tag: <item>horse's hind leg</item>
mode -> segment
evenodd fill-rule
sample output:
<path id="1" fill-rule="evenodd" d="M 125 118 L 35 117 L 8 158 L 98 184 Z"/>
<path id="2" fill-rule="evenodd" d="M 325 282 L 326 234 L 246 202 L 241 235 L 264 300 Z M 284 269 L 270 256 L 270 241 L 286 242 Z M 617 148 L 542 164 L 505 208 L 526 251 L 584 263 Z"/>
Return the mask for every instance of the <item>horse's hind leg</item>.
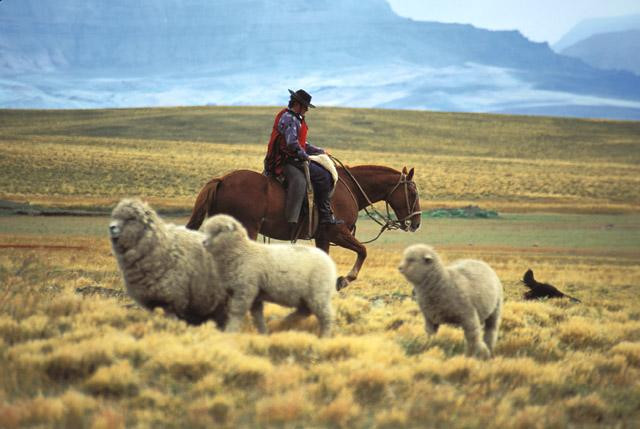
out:
<path id="1" fill-rule="evenodd" d="M 367 252 L 366 247 L 359 242 L 351 233 L 344 223 L 333 227 L 328 231 L 329 241 L 334 243 L 339 246 L 353 251 L 357 253 L 357 258 L 355 263 L 349 273 L 345 276 L 340 276 L 337 280 L 336 289 L 340 290 L 347 286 L 351 282 L 357 279 L 358 274 L 367 256 Z"/>

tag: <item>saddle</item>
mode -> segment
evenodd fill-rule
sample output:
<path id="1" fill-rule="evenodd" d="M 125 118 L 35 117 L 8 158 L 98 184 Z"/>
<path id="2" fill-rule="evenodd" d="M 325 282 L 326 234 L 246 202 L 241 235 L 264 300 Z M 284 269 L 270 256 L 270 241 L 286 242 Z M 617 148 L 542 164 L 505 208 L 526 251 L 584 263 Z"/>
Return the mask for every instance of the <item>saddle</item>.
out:
<path id="1" fill-rule="evenodd" d="M 329 155 L 325 154 L 321 154 L 317 155 L 313 155 L 309 156 L 310 160 L 317 163 L 327 170 L 331 175 L 333 179 L 333 190 L 335 190 L 335 187 L 338 180 L 338 173 L 334 162 Z"/>
<path id="2" fill-rule="evenodd" d="M 307 191 L 307 195 L 301 195 L 302 203 L 300 208 L 300 212 L 297 223 L 297 230 L 294 237 L 294 241 L 297 239 L 302 239 L 306 240 L 314 238 L 319 224 L 319 212 L 316 206 L 312 187 L 308 187 Z M 280 176 L 269 176 L 271 180 L 279 186 L 282 187 L 286 194 L 288 186 L 288 184 L 284 175 Z M 308 210 L 309 202 L 311 202 L 311 211 Z M 311 224 L 311 228 L 309 228 L 309 221 Z M 282 214 L 286 217 L 286 213 Z"/>
<path id="3" fill-rule="evenodd" d="M 302 207 L 295 235 L 293 237 L 294 242 L 298 239 L 309 240 L 315 237 L 319 224 L 319 212 L 315 202 L 312 202 L 311 216 L 310 217 L 306 202 Z M 312 196 L 310 201 L 314 201 Z M 311 227 L 308 226 L 310 222 Z"/>
<path id="4" fill-rule="evenodd" d="M 294 241 L 299 238 L 302 239 L 310 239 L 315 236 L 318 228 L 320 216 L 318 208 L 316 207 L 313 188 L 311 182 L 307 164 L 300 165 L 305 172 L 306 182 L 306 191 L 296 196 L 300 208 L 300 212 L 297 223 L 297 229 L 292 236 Z M 331 174 L 333 181 L 332 194 L 336 187 L 338 176 L 333 160 L 326 154 L 309 156 L 311 162 L 315 162 L 324 168 Z M 285 192 L 290 192 L 284 175 L 272 176 L 285 190 Z M 289 217 L 285 212 L 285 217 Z"/>
<path id="5" fill-rule="evenodd" d="M 316 235 L 319 223 L 319 211 L 315 203 L 314 193 L 307 164 L 305 164 L 304 168 L 307 184 L 306 191 L 306 205 L 303 204 L 298 222 L 298 227 L 296 232 L 293 237 L 293 241 L 299 238 L 306 239 L 311 239 Z M 310 162 L 316 162 L 331 174 L 333 181 L 333 185 L 330 197 L 335 190 L 336 185 L 338 178 L 338 174 L 333 161 L 327 154 L 309 155 Z M 305 214 L 305 208 L 307 209 Z"/>

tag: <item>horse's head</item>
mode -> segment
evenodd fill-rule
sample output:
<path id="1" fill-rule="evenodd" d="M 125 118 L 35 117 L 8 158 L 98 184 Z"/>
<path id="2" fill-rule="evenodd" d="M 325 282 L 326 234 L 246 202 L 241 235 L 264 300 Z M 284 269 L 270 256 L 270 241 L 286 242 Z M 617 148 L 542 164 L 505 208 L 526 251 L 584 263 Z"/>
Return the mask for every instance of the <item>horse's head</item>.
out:
<path id="1" fill-rule="evenodd" d="M 417 187 L 413 180 L 414 172 L 413 168 L 407 172 L 407 168 L 404 167 L 396 183 L 387 196 L 385 200 L 391 207 L 395 213 L 400 224 L 400 228 L 406 231 L 414 232 L 420 227 L 421 219 L 421 214 L 419 198 Z"/>

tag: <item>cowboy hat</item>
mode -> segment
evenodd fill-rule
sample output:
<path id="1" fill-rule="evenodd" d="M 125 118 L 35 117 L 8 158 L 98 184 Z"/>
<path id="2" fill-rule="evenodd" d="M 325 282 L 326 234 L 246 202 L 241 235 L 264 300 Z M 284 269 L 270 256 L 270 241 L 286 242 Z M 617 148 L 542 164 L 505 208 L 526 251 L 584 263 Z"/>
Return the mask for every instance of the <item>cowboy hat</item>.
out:
<path id="1" fill-rule="evenodd" d="M 295 92 L 290 89 L 288 90 L 290 94 L 292 99 L 298 102 L 302 105 L 306 107 L 316 108 L 315 107 L 314 105 L 310 103 L 312 96 L 305 91 L 306 90 L 300 89 Z"/>

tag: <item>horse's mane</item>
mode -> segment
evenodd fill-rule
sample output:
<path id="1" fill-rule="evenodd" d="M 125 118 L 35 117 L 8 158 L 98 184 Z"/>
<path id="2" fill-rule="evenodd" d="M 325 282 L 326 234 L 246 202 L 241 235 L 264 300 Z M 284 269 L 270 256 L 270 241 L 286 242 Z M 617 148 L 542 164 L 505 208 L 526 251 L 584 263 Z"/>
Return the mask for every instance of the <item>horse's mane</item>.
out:
<path id="1" fill-rule="evenodd" d="M 380 165 L 366 164 L 364 165 L 357 165 L 355 166 L 345 165 L 337 167 L 339 170 L 345 168 L 349 170 L 374 170 L 382 172 L 382 171 L 386 171 L 391 173 L 400 174 L 400 171 L 386 166 Z"/>

